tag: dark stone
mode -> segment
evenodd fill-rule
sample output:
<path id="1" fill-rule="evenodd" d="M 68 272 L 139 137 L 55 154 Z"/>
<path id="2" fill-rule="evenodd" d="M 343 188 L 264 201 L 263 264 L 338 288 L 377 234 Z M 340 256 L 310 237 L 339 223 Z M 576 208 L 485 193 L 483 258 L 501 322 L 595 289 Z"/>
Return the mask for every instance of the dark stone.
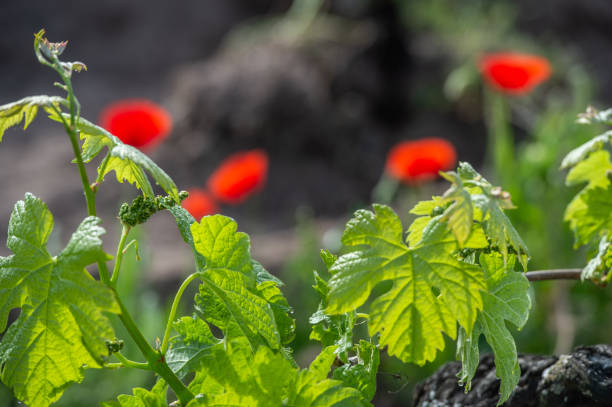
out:
<path id="1" fill-rule="evenodd" d="M 521 407 L 586 406 L 602 407 L 612 405 L 612 347 L 607 345 L 596 345 L 588 347 L 578 347 L 571 354 L 558 356 L 520 355 L 519 360 L 522 374 L 518 386 L 504 406 Z M 432 376 L 416 387 L 413 407 L 437 407 L 468 406 L 475 407 L 496 406 L 498 399 L 499 381 L 495 375 L 495 367 L 492 353 L 481 357 L 480 363 L 473 381 L 471 391 L 467 393 L 458 384 L 456 375 L 460 368 L 459 362 L 454 362 L 444 365 Z"/>

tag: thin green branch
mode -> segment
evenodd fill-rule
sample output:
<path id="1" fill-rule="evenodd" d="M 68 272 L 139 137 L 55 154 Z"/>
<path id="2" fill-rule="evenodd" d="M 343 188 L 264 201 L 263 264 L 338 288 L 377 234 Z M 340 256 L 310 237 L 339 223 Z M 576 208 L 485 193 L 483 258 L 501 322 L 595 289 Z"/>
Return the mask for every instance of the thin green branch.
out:
<path id="1" fill-rule="evenodd" d="M 178 290 L 171 307 L 171 309 L 166 326 L 165 332 L 160 350 L 162 354 L 166 353 L 169 345 L 169 341 L 170 335 L 172 328 L 172 324 L 176 316 L 178 310 L 178 306 L 181 298 L 184 292 L 187 287 L 192 281 L 198 277 L 198 273 L 193 273 L 185 279 Z"/>
<path id="2" fill-rule="evenodd" d="M 82 157 L 81 150 L 77 138 L 76 121 L 80 112 L 80 106 L 74 94 L 70 80 L 62 71 L 61 66 L 57 65 L 60 62 L 56 60 L 56 63 L 52 67 L 59 73 L 67 88 L 70 114 L 70 123 L 67 123 L 59 109 L 52 105 L 52 107 L 56 112 L 62 121 L 66 131 L 69 136 L 77 164 L 86 200 L 87 208 L 89 216 L 96 216 L 96 212 L 95 197 L 90 185 L 89 181 Z"/>
<path id="3" fill-rule="evenodd" d="M 193 394 L 168 366 L 161 353 L 153 349 L 144 337 L 120 298 L 114 287 L 117 277 L 125 242 L 123 235 L 128 233 L 123 230 L 118 256 L 115 266 L 118 272 L 113 275 L 115 281 L 111 281 L 107 264 L 103 261 L 98 261 L 100 280 L 111 289 L 116 302 L 120 309 L 119 318 L 147 361 L 146 366 L 163 378 L 174 391 L 181 404 L 185 406 L 194 398 Z M 70 122 L 66 121 L 60 109 L 52 105 L 52 107 L 62 121 L 70 139 L 81 179 L 87 205 L 88 215 L 96 216 L 95 194 L 90 185 L 78 141 L 78 132 L 76 124 L 80 115 L 80 105 L 73 91 L 71 80 L 71 67 L 61 63 L 55 54 L 50 61 L 42 55 L 38 45 L 45 30 L 41 30 L 35 37 L 34 45 L 36 56 L 43 65 L 49 66 L 58 72 L 64 83 L 67 92 L 70 115 Z M 130 361 L 116 353 L 117 358 L 126 366 L 144 368 L 145 364 Z M 118 364 L 108 364 L 105 366 L 115 368 Z"/>
<path id="4" fill-rule="evenodd" d="M 173 390 L 182 405 L 185 405 L 194 398 L 193 394 L 167 365 L 163 356 L 160 352 L 154 350 L 144 337 L 132 318 L 129 312 L 125 307 L 114 288 L 111 288 L 121 311 L 119 318 L 147 361 L 152 370 L 164 379 Z"/>
<path id="5" fill-rule="evenodd" d="M 103 368 L 110 369 L 116 369 L 124 367 L 125 366 L 121 363 L 118 363 L 113 362 L 109 363 L 105 363 L 103 366 Z"/>
<path id="6" fill-rule="evenodd" d="M 124 248 L 128 235 L 132 227 L 123 224 L 122 227 L 121 237 L 118 245 L 116 254 L 115 258 L 115 262 L 110 283 L 112 287 L 116 287 L 116 284 L 118 279 L 123 257 L 124 253 L 125 253 Z"/>
<path id="7" fill-rule="evenodd" d="M 136 362 L 128 359 L 119 352 L 112 354 L 121 362 L 122 366 L 127 367 L 135 368 L 143 370 L 152 370 L 151 365 L 150 367 L 148 363 Z"/>
<path id="8" fill-rule="evenodd" d="M 526 278 L 531 282 L 535 281 L 558 280 L 581 280 L 582 269 L 574 268 L 576 269 L 563 269 L 543 270 L 533 271 L 525 273 Z"/>

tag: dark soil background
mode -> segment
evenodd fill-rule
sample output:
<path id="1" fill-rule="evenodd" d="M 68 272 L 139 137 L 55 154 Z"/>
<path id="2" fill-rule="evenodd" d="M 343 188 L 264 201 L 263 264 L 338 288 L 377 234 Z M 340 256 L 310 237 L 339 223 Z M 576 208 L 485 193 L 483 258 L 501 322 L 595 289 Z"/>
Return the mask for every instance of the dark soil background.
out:
<path id="1" fill-rule="evenodd" d="M 169 108 L 175 120 L 173 135 L 151 155 L 172 176 L 181 189 L 203 185 L 213 169 L 228 153 L 249 148 L 264 148 L 270 155 L 269 179 L 263 192 L 239 207 L 223 207 L 223 213 L 237 218 L 240 229 L 252 234 L 254 257 L 275 272 L 296 249 L 295 215 L 307 207 L 322 234 L 329 226 L 342 225 L 351 211 L 369 204 L 371 191 L 382 173 L 387 150 L 399 140 L 432 136 L 447 138 L 456 145 L 460 159 L 481 166 L 486 146 L 479 94 L 468 105 L 468 109 L 444 100 L 441 85 L 452 66 L 452 55 L 422 47 L 424 33 L 402 23 L 396 0 L 332 0 L 327 3 L 328 13 L 341 21 L 340 28 L 322 25 L 319 33 L 298 44 L 280 40 L 273 28 L 261 37 L 228 43 L 226 35 L 239 25 L 284 13 L 291 3 L 287 0 L 75 1 L 60 0 L 0 1 L 0 105 L 33 94 L 57 94 L 54 73 L 37 63 L 32 51 L 32 35 L 44 26 L 51 41 L 70 40 L 63 59 L 85 61 L 89 71 L 75 74 L 74 86 L 83 107 L 82 115 L 94 122 L 104 105 L 123 98 L 149 98 Z M 18 128 L 7 130 L 0 148 L 0 241 L 6 241 L 6 227 L 14 203 L 28 190 L 43 199 L 54 214 L 59 232 L 53 242 L 59 249 L 85 214 L 84 200 L 66 137 L 59 126 L 44 120 L 42 113 L 26 132 Z M 604 107 L 612 103 L 612 84 L 608 78 L 612 59 L 612 3 L 605 0 L 547 0 L 539 2 L 516 0 L 518 29 L 541 43 L 564 48 L 591 73 L 597 84 L 597 98 Z M 189 270 L 190 257 L 168 215 L 157 215 L 148 226 L 152 251 L 150 278 L 162 290 L 174 291 L 176 278 Z M 120 199 L 126 201 L 136 194 L 130 186 L 118 185 L 109 174 L 99 193 L 99 207 L 112 244 L 118 234 L 112 221 Z M 430 89 L 434 103 L 420 103 L 423 88 Z M 386 398 L 376 405 L 391 405 Z M 10 254 L 2 245 L 0 255 Z"/>
<path id="2" fill-rule="evenodd" d="M 0 93 L 3 103 L 32 94 L 56 94 L 54 73 L 36 63 L 31 48 L 32 34 L 44 26 L 51 40 L 70 40 L 64 59 L 84 61 L 90 70 L 75 75 L 75 87 L 83 107 L 83 116 L 95 121 L 104 105 L 123 98 L 150 98 L 169 108 L 175 119 L 175 131 L 165 144 L 151 155 L 184 189 L 203 184 L 214 167 L 230 152 L 257 147 L 266 149 L 272 158 L 266 192 L 240 208 L 222 208 L 250 231 L 292 227 L 297 207 L 311 207 L 315 217 L 345 217 L 350 210 L 369 204 L 371 190 L 381 175 L 387 150 L 400 139 L 436 136 L 450 139 L 458 148 L 459 158 L 480 165 L 485 149 L 485 134 L 477 99 L 469 114 L 442 100 L 436 105 L 415 104 L 417 91 L 428 85 L 435 98 L 452 59 L 441 52 L 425 52 L 416 42 L 422 34 L 402 24 L 396 1 L 330 1 L 327 8 L 331 15 L 342 18 L 348 27 L 297 46 L 266 37 L 233 51 L 223 40 L 237 25 L 285 12 L 291 2 L 276 0 L 240 1 L 189 0 L 178 2 L 140 1 L 69 2 L 36 0 L 31 2 L 5 1 L 0 6 Z M 13 204 L 27 190 L 44 198 L 58 218 L 76 216 L 82 207 L 76 170 L 66 163 L 70 154 L 59 126 L 50 125 L 39 118 L 26 133 L 17 128 L 7 131 L 0 153 L 4 173 L 1 180 L 0 224 L 6 224 Z M 612 87 L 607 79 L 609 37 L 612 5 L 605 1 L 518 1 L 518 28 L 542 42 L 553 42 L 572 51 L 599 80 L 598 93 L 602 100 L 612 100 Z M 101 206 L 115 201 L 117 191 L 101 197 Z M 116 190 L 110 175 L 102 190 Z"/>

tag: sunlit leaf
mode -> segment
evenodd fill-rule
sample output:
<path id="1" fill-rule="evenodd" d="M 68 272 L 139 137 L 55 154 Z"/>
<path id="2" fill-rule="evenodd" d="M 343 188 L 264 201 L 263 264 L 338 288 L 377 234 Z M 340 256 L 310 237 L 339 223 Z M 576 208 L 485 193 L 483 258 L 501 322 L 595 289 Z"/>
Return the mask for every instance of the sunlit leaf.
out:
<path id="1" fill-rule="evenodd" d="M 458 375 L 461 383 L 465 384 L 468 390 L 475 374 L 479 356 L 478 341 L 480 335 L 484 334 L 487 342 L 493 350 L 495 357 L 496 375 L 501 379 L 499 405 L 507 400 L 518 383 L 520 376 L 520 370 L 515 342 L 504 321 L 511 322 L 517 329 L 521 329 L 527 321 L 531 304 L 528 293 L 529 283 L 525 276 L 521 273 L 513 271 L 514 260 L 510 259 L 505 265 L 503 258 L 498 255 L 482 255 L 480 261 L 486 276 L 487 290 L 483 294 L 483 309 L 479 313 L 473 332 L 469 334 L 464 331 L 459 334 L 457 349 L 457 356 L 462 362 L 462 368 Z"/>
<path id="2" fill-rule="evenodd" d="M 337 314 L 355 310 L 364 303 L 378 282 L 389 280 L 394 284 L 391 289 L 376 299 L 370 306 L 369 319 L 369 332 L 371 336 L 380 332 L 380 346 L 388 346 L 389 355 L 395 355 L 404 361 L 423 364 L 434 359 L 438 350 L 443 349 L 445 345 L 443 333 L 455 339 L 457 322 L 470 332 L 482 303 L 481 289 L 485 288 L 484 276 L 477 266 L 460 261 L 454 256 L 459 246 L 445 223 L 436 223 L 418 245 L 410 248 L 404 244 L 401 222 L 395 213 L 386 206 L 374 205 L 374 211 L 359 210 L 348 223 L 342 239 L 346 251 L 330 268 L 331 276 L 326 313 Z"/>
<path id="3" fill-rule="evenodd" d="M 184 317 L 173 323 L 174 330 L 177 332 L 177 336 L 173 337 L 165 357 L 167 364 L 180 378 L 184 377 L 187 373 L 198 370 L 202 358 L 210 354 L 213 346 L 218 345 L 221 341 L 213 336 L 208 325 L 202 320 L 196 317 Z"/>
<path id="4" fill-rule="evenodd" d="M 592 139 L 571 151 L 569 152 L 563 160 L 561 165 L 561 169 L 566 169 L 574 166 L 585 159 L 589 154 L 596 151 L 601 150 L 604 145 L 609 143 L 612 136 L 612 131 L 608 131 Z"/>
<path id="5" fill-rule="evenodd" d="M 52 106 L 59 108 L 59 105 L 66 102 L 64 98 L 53 96 L 39 95 L 41 96 L 33 96 L 24 98 L 18 101 L 0 106 L 0 141 L 1 143 L 4 132 L 9 128 L 24 122 L 24 129 L 26 129 L 36 116 L 39 107 L 49 108 Z"/>
<path id="6" fill-rule="evenodd" d="M 65 249 L 56 257 L 52 257 L 45 248 L 53 226 L 52 216 L 44 203 L 30 194 L 26 194 L 25 199 L 16 204 L 10 220 L 7 246 L 15 255 L 0 258 L 0 331 L 5 328 L 9 311 L 14 308 L 21 308 L 20 316 L 7 330 L 0 344 L 0 359 L 2 363 L 1 380 L 12 388 L 17 398 L 32 406 L 47 406 L 59 398 L 68 384 L 82 381 L 84 368 L 99 368 L 108 352 L 104 340 L 114 336 L 111 324 L 103 312 L 119 313 L 119 309 L 110 290 L 96 280 L 85 270 L 85 266 L 100 261 L 105 261 L 110 258 L 102 249 L 102 242 L 99 237 L 104 231 L 99 225 L 100 219 L 93 217 L 86 218 L 73 235 Z"/>

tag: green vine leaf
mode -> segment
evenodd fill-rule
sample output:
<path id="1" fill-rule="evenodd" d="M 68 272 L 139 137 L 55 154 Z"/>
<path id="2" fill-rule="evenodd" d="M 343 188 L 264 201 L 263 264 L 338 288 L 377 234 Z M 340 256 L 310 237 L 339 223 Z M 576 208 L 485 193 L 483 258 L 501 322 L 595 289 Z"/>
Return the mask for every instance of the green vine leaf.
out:
<path id="1" fill-rule="evenodd" d="M 113 401 L 105 402 L 100 405 L 103 407 L 167 407 L 168 405 L 166 401 L 166 394 L 168 386 L 165 381 L 159 380 L 155 385 L 151 391 L 141 388 L 133 388 L 133 395 L 122 395 L 118 396 L 117 401 Z"/>
<path id="2" fill-rule="evenodd" d="M 214 337 L 210 330 L 209 326 L 202 320 L 196 317 L 184 317 L 175 322 L 173 326 L 178 335 L 172 338 L 169 349 L 165 356 L 165 359 L 169 367 L 181 378 L 190 372 L 195 371 L 199 368 L 200 360 L 211 353 L 211 348 L 219 344 L 223 341 Z"/>
<path id="3" fill-rule="evenodd" d="M 327 298 L 329 291 L 328 283 L 315 271 L 314 274 L 315 282 L 314 289 L 321 299 L 317 310 L 309 319 L 309 323 L 313 326 L 309 339 L 319 341 L 324 348 L 331 346 L 335 346 L 337 351 L 338 358 L 345 363 L 349 363 L 348 356 L 348 352 L 353 349 L 353 330 L 357 314 L 353 311 L 337 315 L 328 315 L 325 311 L 328 305 Z M 330 268 L 337 257 L 326 251 L 322 251 L 321 256 L 325 264 Z"/>
<path id="4" fill-rule="evenodd" d="M 290 405 L 297 407 L 339 407 L 343 406 L 370 407 L 372 406 L 359 390 L 350 386 L 347 387 L 341 380 L 332 380 L 327 378 L 330 370 L 336 358 L 337 350 L 333 345 L 324 349 L 311 364 L 308 369 L 304 369 L 299 371 L 296 382 L 295 390 L 290 398 Z"/>
<path id="5" fill-rule="evenodd" d="M 456 174 L 451 172 L 446 173 L 446 178 L 453 183 L 452 189 L 463 189 L 470 194 L 473 206 L 474 220 L 482 224 L 483 230 L 490 241 L 490 247 L 499 249 L 504 259 L 507 259 L 511 248 L 516 254 L 525 272 L 529 258 L 528 248 L 504 212 L 505 209 L 514 209 L 510 195 L 499 187 L 495 187 L 474 170 L 468 163 L 461 162 Z M 448 212 L 452 211 L 454 216 L 458 217 L 460 213 L 467 211 L 467 205 L 465 204 L 453 210 L 453 205 L 446 209 L 444 216 L 448 218 Z M 468 215 L 463 215 L 464 223 L 469 219 Z M 463 228 L 468 227 L 466 222 Z"/>
<path id="6" fill-rule="evenodd" d="M 362 340 L 357 347 L 357 355 L 356 362 L 352 363 L 346 363 L 333 371 L 333 378 L 339 380 L 343 381 L 346 386 L 352 387 L 358 389 L 366 400 L 372 400 L 376 392 L 376 381 L 379 363 L 380 363 L 380 353 L 376 345 L 370 342 Z"/>
<path id="7" fill-rule="evenodd" d="M 0 106 L 0 141 L 1 143 L 4 132 L 9 128 L 19 124 L 24 121 L 24 131 L 34 119 L 36 117 L 39 107 L 42 107 L 50 113 L 53 105 L 58 109 L 60 104 L 64 104 L 67 102 L 64 98 L 53 96 L 39 95 L 41 96 L 33 96 L 24 98 L 18 101 Z"/>
<path id="8" fill-rule="evenodd" d="M 487 285 L 487 289 L 483 296 L 483 309 L 479 314 L 473 331 L 470 335 L 462 329 L 458 338 L 457 351 L 457 356 L 462 362 L 462 368 L 458 375 L 462 384 L 469 390 L 478 365 L 479 355 L 478 342 L 480 335 L 484 334 L 495 355 L 496 375 L 501 379 L 499 405 L 507 400 L 518 383 L 520 376 L 520 370 L 515 342 L 504 321 L 510 321 L 517 329 L 521 329 L 528 319 L 531 303 L 528 293 L 529 283 L 525 276 L 521 273 L 513 271 L 514 261 L 512 257 L 505 263 L 501 255 L 481 255 L 480 262 L 484 271 Z"/>
<path id="9" fill-rule="evenodd" d="M 98 176 L 101 180 L 110 172 L 115 171 L 118 182 L 122 183 L 126 181 L 134 185 L 142 191 L 145 196 L 154 198 L 154 191 L 147 175 L 147 172 L 162 189 L 178 203 L 180 202 L 176 185 L 172 179 L 145 154 L 137 148 L 124 144 L 121 140 L 104 129 L 79 116 L 76 125 L 81 137 L 84 141 L 82 147 L 82 155 L 84 162 L 89 162 L 101 152 L 104 148 L 108 148 L 108 156 L 103 160 L 98 168 Z M 56 114 L 51 114 L 50 118 L 57 121 L 63 120 Z M 63 113 L 64 120 L 69 119 L 70 115 Z"/>
<path id="10" fill-rule="evenodd" d="M 612 138 L 612 131 L 608 131 L 592 139 L 571 151 L 566 156 L 563 160 L 561 165 L 561 169 L 567 169 L 576 165 L 587 158 L 588 155 L 594 152 L 602 149 L 604 145 L 609 143 Z"/>
<path id="11" fill-rule="evenodd" d="M 330 314 L 339 314 L 355 310 L 365 302 L 376 285 L 388 279 L 394 284 L 390 290 L 379 297 L 371 304 L 369 315 L 369 336 L 380 333 L 380 347 L 388 346 L 388 354 L 398 356 L 401 360 L 422 365 L 434 359 L 438 350 L 443 349 L 445 345 L 443 334 L 455 339 L 457 322 L 470 334 L 478 312 L 482 307 L 481 291 L 486 287 L 483 275 L 478 266 L 457 260 L 455 254 L 458 249 L 457 243 L 445 222 L 433 222 L 418 245 L 409 248 L 403 241 L 403 232 L 400 219 L 388 206 L 374 205 L 374 211 L 359 210 L 348 223 L 342 239 L 346 252 L 334 262 L 330 269 L 332 276 L 329 282 L 328 306 L 326 312 Z"/>
<path id="12" fill-rule="evenodd" d="M 204 258 L 206 262 L 205 269 L 200 272 L 201 285 L 199 295 L 195 297 L 198 308 L 207 320 L 222 329 L 227 336 L 243 335 L 248 338 L 254 350 L 263 343 L 277 350 L 281 344 L 280 334 L 270 304 L 257 293 L 256 282 L 249 251 L 250 243 L 247 235 L 237 231 L 237 225 L 232 219 L 219 215 L 202 218 L 201 223 L 193 223 L 191 227 L 195 248 Z"/>
<path id="13" fill-rule="evenodd" d="M 211 356 L 205 360 L 189 387 L 194 394 L 203 394 L 193 405 L 199 406 L 251 406 L 270 407 L 282 405 L 282 401 L 286 396 L 287 390 L 295 379 L 295 370 L 282 354 L 273 352 L 270 348 L 261 345 L 253 355 L 249 344 L 242 340 L 235 340 L 227 343 L 227 350 L 222 347 L 213 347 Z"/>
<path id="14" fill-rule="evenodd" d="M 601 284 L 605 284 L 609 283 L 612 277 L 612 273 L 610 273 L 610 269 L 612 266 L 612 255 L 611 244 L 607 235 L 602 237 L 599 244 L 597 253 L 587 264 L 583 270 L 581 277 L 582 280 L 590 280 Z"/>
<path id="15" fill-rule="evenodd" d="M 529 252 L 526 245 L 512 224 L 510 220 L 503 211 L 498 200 L 484 194 L 473 195 L 472 199 L 481 210 L 483 214 L 483 226 L 485 233 L 492 241 L 492 245 L 498 247 L 504 259 L 508 258 L 510 246 L 514 250 L 524 270 L 527 271 L 527 264 L 529 257 Z"/>
<path id="16" fill-rule="evenodd" d="M 253 355 L 248 344 L 243 340 L 235 340 L 228 343 L 226 350 L 221 347 L 214 348 L 214 354 L 203 363 L 201 368 L 189 386 L 190 391 L 200 394 L 187 407 L 233 406 L 276 407 L 282 405 L 297 407 L 340 407 L 345 406 L 366 407 L 371 405 L 356 388 L 343 386 L 343 381 L 327 379 L 335 358 L 335 347 L 326 348 L 312 363 L 308 369 L 298 370 L 283 356 L 264 346 L 259 348 Z"/>
<path id="17" fill-rule="evenodd" d="M 605 150 L 600 150 L 590 154 L 589 156 L 582 161 L 578 162 L 568 173 L 566 180 L 566 186 L 572 186 L 587 183 L 586 188 L 601 187 L 606 187 L 610 182 L 606 174 L 608 171 L 612 171 L 612 164 L 609 152 Z"/>
<path id="18" fill-rule="evenodd" d="M 576 247 L 592 242 L 595 238 L 606 232 L 610 227 L 609 205 L 606 201 L 610 195 L 610 180 L 607 175 L 612 169 L 612 164 L 609 153 L 603 149 L 592 153 L 582 161 L 578 162 L 569 172 L 565 182 L 569 186 L 586 183 L 585 187 L 575 196 L 566 209 L 564 218 L 569 224 L 574 234 Z"/>
<path id="19" fill-rule="evenodd" d="M 277 279 L 272 276 L 258 263 L 251 258 L 249 237 L 245 233 L 237 232 L 237 223 L 230 218 L 220 215 L 206 216 L 198 223 L 181 207 L 177 206 L 169 209 L 176 221 L 183 238 L 193 249 L 199 276 L 202 282 L 196 300 L 196 307 L 206 321 L 222 329 L 227 338 L 245 336 L 255 351 L 260 345 L 266 345 L 274 349 L 279 349 L 294 338 L 295 330 L 295 322 L 290 316 L 291 309 L 278 287 Z"/>
<path id="20" fill-rule="evenodd" d="M 47 406 L 58 399 L 69 384 L 83 380 L 83 368 L 99 368 L 108 354 L 105 339 L 114 337 L 112 326 L 103 312 L 120 313 L 112 292 L 99 282 L 93 279 L 84 267 L 98 261 L 106 261 L 111 258 L 102 250 L 102 242 L 99 237 L 105 231 L 99 226 L 100 218 L 87 217 L 76 230 L 65 249 L 56 258 L 50 255 L 45 247 L 54 224 L 52 215 L 44 203 L 30 194 L 26 194 L 25 199 L 16 204 L 10 219 L 7 246 L 14 254 L 8 257 L 0 257 L 0 331 L 6 327 L 9 310 L 21 307 L 20 316 L 7 330 L 0 343 L 1 378 L 4 383 L 13 388 L 16 397 L 31 406 Z"/>
<path id="21" fill-rule="evenodd" d="M 452 172 L 447 173 L 442 173 L 442 176 L 452 183 L 451 188 L 446 192 L 442 198 L 442 203 L 445 204 L 451 202 L 451 205 L 444 211 L 443 220 L 448 221 L 448 226 L 455 236 L 460 248 L 462 248 L 469 237 L 473 228 L 474 211 L 470 193 L 464 186 L 462 181 L 458 174 Z"/>
<path id="22" fill-rule="evenodd" d="M 593 251 L 595 255 L 591 257 L 589 261 L 583 270 L 582 279 L 588 279 L 600 284 L 606 284 L 610 282 L 612 275 L 609 271 L 612 264 L 610 249 L 612 226 L 612 185 L 610 175 L 612 171 L 612 164 L 609 151 L 603 150 L 604 145 L 610 143 L 612 136 L 612 131 L 607 132 L 596 137 L 569 153 L 564 162 L 563 168 L 572 167 L 568 173 L 566 180 L 568 186 L 580 184 L 586 184 L 582 190 L 575 196 L 566 209 L 564 219 L 568 223 L 574 234 L 576 248 L 583 245 L 595 246 L 598 239 L 599 243 Z M 607 119 L 610 111 L 606 111 L 602 117 Z M 588 114 L 597 116 L 597 111 L 592 111 Z"/>
<path id="23" fill-rule="evenodd" d="M 600 187 L 588 188 L 579 193 L 566 209 L 565 218 L 569 223 L 574 232 L 576 246 L 587 244 L 600 236 L 608 234 L 612 229 L 612 216 L 610 216 L 612 208 L 612 184 L 608 184 L 605 188 Z"/>
<path id="24" fill-rule="evenodd" d="M 102 180 L 110 171 L 115 171 L 118 182 L 122 183 L 125 180 L 137 186 L 142 191 L 145 196 L 154 196 L 153 190 L 146 174 L 149 173 L 160 187 L 177 202 L 181 202 L 178 196 L 178 190 L 173 180 L 147 156 L 138 149 L 134 147 L 124 144 L 113 146 L 109 153 L 109 158 L 104 169 L 101 173 Z"/>

